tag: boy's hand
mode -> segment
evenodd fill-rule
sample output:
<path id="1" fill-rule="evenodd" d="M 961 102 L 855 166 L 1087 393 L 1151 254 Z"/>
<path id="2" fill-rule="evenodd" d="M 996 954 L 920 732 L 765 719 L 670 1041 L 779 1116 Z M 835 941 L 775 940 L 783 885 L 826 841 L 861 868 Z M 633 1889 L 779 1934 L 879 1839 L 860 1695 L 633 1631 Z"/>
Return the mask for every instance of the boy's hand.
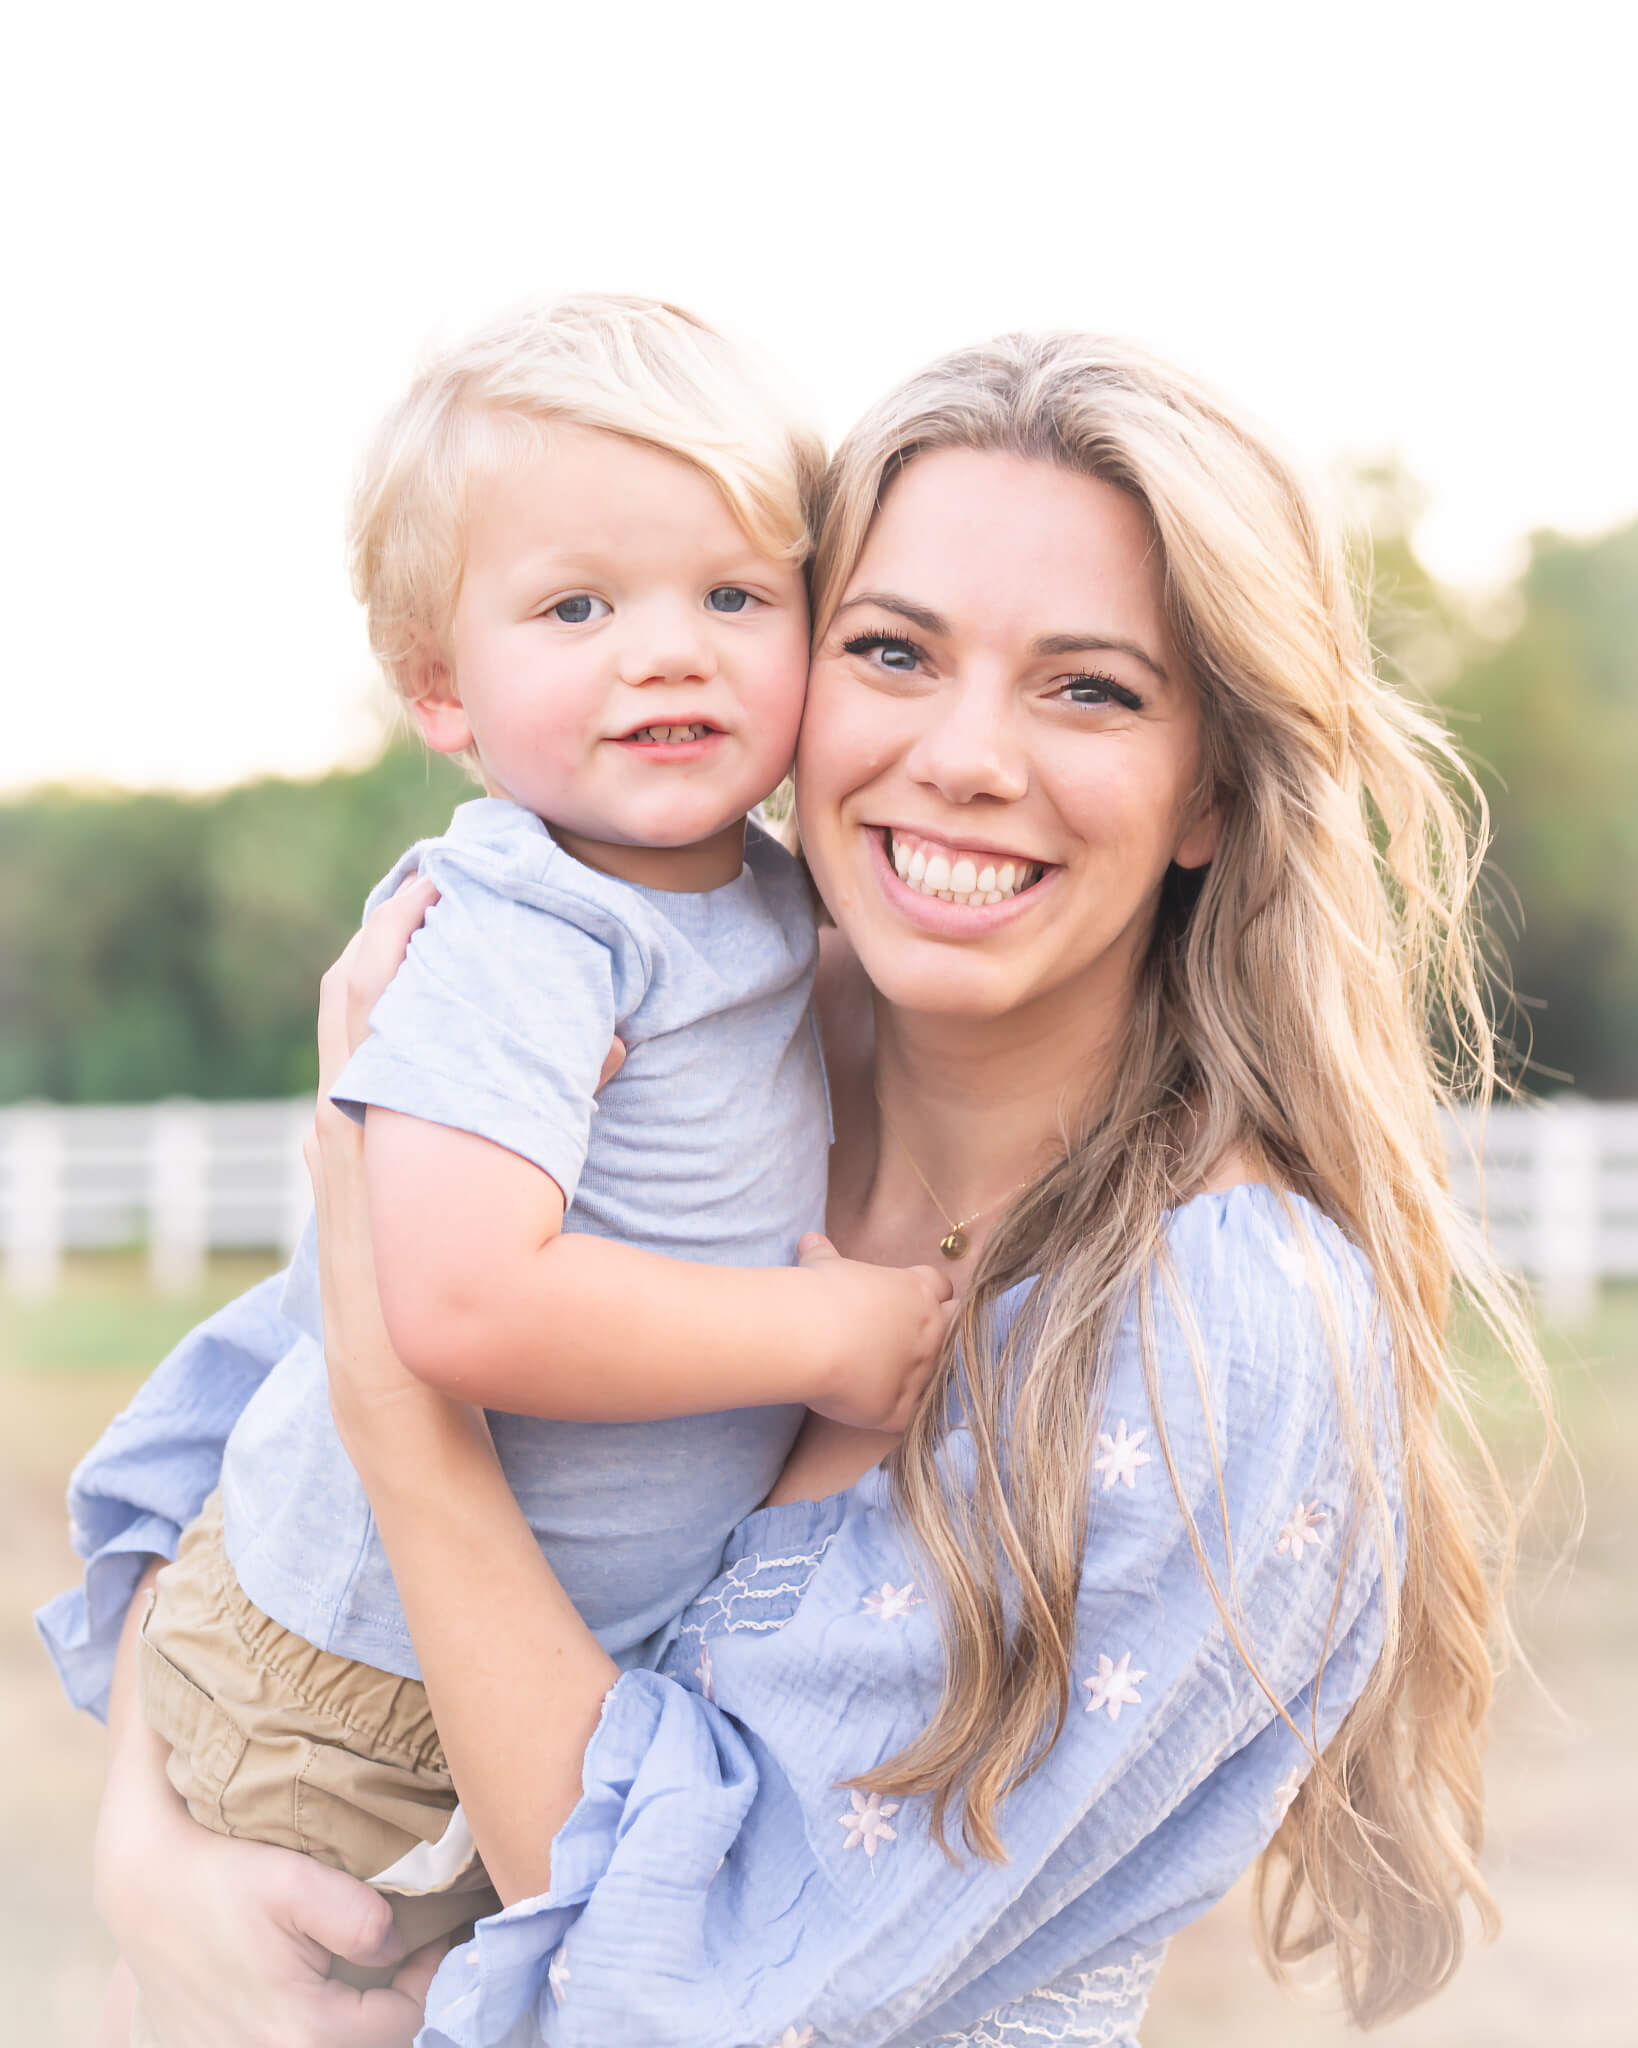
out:
<path id="1" fill-rule="evenodd" d="M 826 1237 L 812 1233 L 799 1246 L 799 1266 L 817 1282 L 812 1317 L 823 1366 L 819 1382 L 802 1394 L 813 1411 L 855 1428 L 900 1432 L 906 1428 L 935 1365 L 955 1309 L 952 1279 L 931 1266 L 885 1267 L 843 1258 Z"/>

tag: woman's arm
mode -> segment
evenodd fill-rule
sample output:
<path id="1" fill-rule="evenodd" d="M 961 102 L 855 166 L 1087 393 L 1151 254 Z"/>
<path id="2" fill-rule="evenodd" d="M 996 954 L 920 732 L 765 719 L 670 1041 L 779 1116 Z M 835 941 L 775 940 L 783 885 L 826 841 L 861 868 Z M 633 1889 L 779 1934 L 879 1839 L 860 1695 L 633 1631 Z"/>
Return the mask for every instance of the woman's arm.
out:
<path id="1" fill-rule="evenodd" d="M 505 1482 L 481 1411 L 454 1402 L 410 1376 L 393 1354 L 377 1299 L 360 1132 L 330 1102 L 321 1081 L 315 1133 L 307 1148 L 318 1211 L 326 1354 L 336 1426 L 369 1494 L 457 1792 L 495 1887 L 507 1903 L 547 1888 L 551 1839 L 580 1796 L 583 1753 L 618 1670 L 566 1600 Z M 321 1071 L 331 1073 L 346 1053 L 346 1007 L 337 983 L 327 976 L 320 1004 Z"/>

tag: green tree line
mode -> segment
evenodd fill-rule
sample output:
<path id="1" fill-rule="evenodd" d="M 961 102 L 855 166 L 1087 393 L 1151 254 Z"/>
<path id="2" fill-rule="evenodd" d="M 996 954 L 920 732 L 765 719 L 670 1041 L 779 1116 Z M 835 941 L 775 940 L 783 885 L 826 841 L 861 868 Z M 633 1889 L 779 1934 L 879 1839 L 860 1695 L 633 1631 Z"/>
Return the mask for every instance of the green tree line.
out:
<path id="1" fill-rule="evenodd" d="M 39 791 L 0 808 L 0 1100 L 135 1101 L 178 1092 L 211 1098 L 298 1093 L 316 1080 L 312 1027 L 317 978 L 355 926 L 365 891 L 412 839 L 439 830 L 470 786 L 456 769 L 401 740 L 369 768 L 304 783 L 267 780 L 204 798 Z M 1480 618 L 1438 587 L 1414 554 L 1415 493 L 1394 470 L 1364 474 L 1375 537 L 1376 637 L 1390 666 L 1428 685 L 1478 772 L 1493 810 L 1492 923 L 1507 953 L 1535 1068 L 1525 1079 L 1543 1092 L 1568 1083 L 1593 1096 L 1638 1098 L 1638 522 L 1590 543 L 1539 534 L 1508 604 Z"/>
<path id="2" fill-rule="evenodd" d="M 356 927 L 364 894 L 412 840 L 443 829 L 455 803 L 476 792 L 451 764 L 400 741 L 368 769 L 301 782 L 268 779 L 205 797 L 41 791 L 0 807 L 0 871 L 10 877 L 0 907 L 0 1101 L 37 1096 L 70 1102 L 136 1101 L 177 1093 L 213 1099 L 294 1094 L 316 1083 L 313 1027 L 318 977 Z"/>

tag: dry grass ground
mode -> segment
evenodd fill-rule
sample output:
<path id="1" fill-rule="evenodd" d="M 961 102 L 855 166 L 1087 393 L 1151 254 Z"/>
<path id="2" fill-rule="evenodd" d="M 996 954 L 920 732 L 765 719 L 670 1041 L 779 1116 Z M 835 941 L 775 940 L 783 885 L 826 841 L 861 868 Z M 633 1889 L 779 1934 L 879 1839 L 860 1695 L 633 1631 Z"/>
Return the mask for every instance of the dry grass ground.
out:
<path id="1" fill-rule="evenodd" d="M 1527 1641 L 1553 1702 L 1516 1677 L 1505 1687 L 1491 1763 L 1492 1837 L 1486 1860 L 1507 1918 L 1500 1943 L 1472 1955 L 1451 1988 L 1422 2012 L 1375 2035 L 1385 2048 L 1638 2048 L 1638 2009 L 1618 1959 L 1638 1920 L 1638 1757 L 1631 1704 L 1638 1695 L 1638 1613 L 1630 1561 L 1638 1548 L 1638 1295 L 1612 1296 L 1592 1329 L 1552 1344 L 1566 1427 L 1584 1469 L 1589 1523 L 1574 1569 L 1532 1583 L 1524 1609 Z M 249 1261 L 219 1261 L 199 1301 L 158 1303 L 146 1296 L 135 1262 L 99 1260 L 74 1269 L 63 1297 L 32 1308 L 0 1298 L 0 1747 L 11 1763 L 0 1784 L 0 2037 L 23 2048 L 77 2048 L 90 2038 L 110 1951 L 89 1907 L 89 1849 L 101 1767 L 101 1730 L 65 1709 L 28 1620 L 29 1610 L 71 1580 L 61 1489 L 73 1461 L 179 1331 L 261 1271 Z M 1146 2048 L 1329 2048 L 1346 2032 L 1322 1989 L 1298 1999 L 1274 1990 L 1253 1959 L 1244 1889 L 1176 1941 L 1145 2030 Z"/>

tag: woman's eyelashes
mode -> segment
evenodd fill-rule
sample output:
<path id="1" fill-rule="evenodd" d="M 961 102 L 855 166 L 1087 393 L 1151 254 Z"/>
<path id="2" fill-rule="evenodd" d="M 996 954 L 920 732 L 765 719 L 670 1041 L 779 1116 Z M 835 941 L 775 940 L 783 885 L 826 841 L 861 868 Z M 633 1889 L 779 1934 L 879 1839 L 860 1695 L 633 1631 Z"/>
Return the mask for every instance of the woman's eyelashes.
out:
<path id="1" fill-rule="evenodd" d="M 843 643 L 845 653 L 870 661 L 877 671 L 899 676 L 915 675 L 927 659 L 919 644 L 898 633 L 871 631 L 855 635 Z M 1084 709 L 1114 705 L 1133 712 L 1143 710 L 1144 697 L 1102 672 L 1055 678 L 1049 686 L 1050 697 Z"/>
<path id="2" fill-rule="evenodd" d="M 917 644 L 901 635 L 878 632 L 866 632 L 852 637 L 844 642 L 844 652 L 864 659 L 877 654 L 880 658 L 872 665 L 893 675 L 909 675 L 914 673 L 924 659 L 923 652 Z"/>
<path id="3" fill-rule="evenodd" d="M 1090 708 L 1114 703 L 1130 711 L 1141 711 L 1144 700 L 1139 694 L 1104 674 L 1084 674 L 1060 679 L 1054 686 L 1054 693 L 1071 704 Z"/>

